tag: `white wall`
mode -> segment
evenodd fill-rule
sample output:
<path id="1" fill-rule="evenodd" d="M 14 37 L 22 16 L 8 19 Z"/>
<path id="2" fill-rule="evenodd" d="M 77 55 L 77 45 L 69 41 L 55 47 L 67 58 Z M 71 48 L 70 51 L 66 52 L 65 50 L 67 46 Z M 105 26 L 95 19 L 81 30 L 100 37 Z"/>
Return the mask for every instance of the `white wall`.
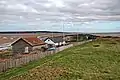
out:
<path id="1" fill-rule="evenodd" d="M 52 40 L 48 39 L 44 42 L 46 43 L 49 44 L 54 44 L 56 46 L 64 44 L 66 44 L 66 42 L 65 41 L 58 43 L 54 43 Z"/>
<path id="2" fill-rule="evenodd" d="M 62 44 L 66 44 L 66 42 L 64 40 Z"/>
<path id="3" fill-rule="evenodd" d="M 48 39 L 45 41 L 45 43 L 50 44 L 55 44 L 52 40 Z"/>
<path id="4" fill-rule="evenodd" d="M 62 45 L 62 42 L 60 42 L 59 45 Z"/>
<path id="5" fill-rule="evenodd" d="M 60 44 L 56 43 L 55 42 L 55 46 L 58 46 Z"/>

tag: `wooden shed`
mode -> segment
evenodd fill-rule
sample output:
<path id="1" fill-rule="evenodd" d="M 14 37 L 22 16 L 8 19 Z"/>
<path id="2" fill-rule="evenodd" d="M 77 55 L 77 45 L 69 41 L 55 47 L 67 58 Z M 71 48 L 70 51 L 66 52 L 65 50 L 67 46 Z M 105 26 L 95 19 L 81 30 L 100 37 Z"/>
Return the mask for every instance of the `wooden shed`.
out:
<path id="1" fill-rule="evenodd" d="M 17 53 L 15 54 L 20 53 L 29 53 L 36 49 L 41 49 L 41 47 L 46 47 L 46 43 L 43 43 L 45 42 L 36 37 L 28 37 L 26 38 L 20 38 L 11 44 L 12 45 L 12 49 L 13 53 Z"/>

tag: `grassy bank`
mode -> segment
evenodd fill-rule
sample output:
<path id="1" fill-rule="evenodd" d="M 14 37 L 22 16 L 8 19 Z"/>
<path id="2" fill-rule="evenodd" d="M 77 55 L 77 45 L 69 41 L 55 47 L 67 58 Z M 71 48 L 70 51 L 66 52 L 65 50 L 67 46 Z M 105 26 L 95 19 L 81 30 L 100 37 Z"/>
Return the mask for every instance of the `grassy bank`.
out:
<path id="1" fill-rule="evenodd" d="M 30 62 L 32 63 L 23 66 L 19 68 L 15 68 L 8 71 L 0 74 L 0 80 L 35 80 L 75 80 L 114 80 L 120 80 L 120 40 L 112 39 L 99 39 L 99 40 L 78 46 L 73 47 L 63 51 L 57 54 L 43 58 L 38 61 Z"/>

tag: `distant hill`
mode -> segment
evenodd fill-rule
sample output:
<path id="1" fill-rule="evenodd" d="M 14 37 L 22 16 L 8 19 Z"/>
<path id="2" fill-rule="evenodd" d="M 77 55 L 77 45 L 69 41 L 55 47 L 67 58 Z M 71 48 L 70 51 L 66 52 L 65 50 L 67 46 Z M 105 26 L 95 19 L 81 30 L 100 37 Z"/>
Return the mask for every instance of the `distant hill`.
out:
<path id="1" fill-rule="evenodd" d="M 92 33 L 93 35 L 102 36 L 113 36 L 120 37 L 120 32 L 110 32 L 108 33 Z"/>
<path id="2" fill-rule="evenodd" d="M 55 31 L 57 32 L 53 31 L 7 31 L 9 32 L 5 31 L 7 32 L 0 32 L 0 34 L 10 34 L 23 33 L 61 33 L 63 32 L 59 32 Z"/>

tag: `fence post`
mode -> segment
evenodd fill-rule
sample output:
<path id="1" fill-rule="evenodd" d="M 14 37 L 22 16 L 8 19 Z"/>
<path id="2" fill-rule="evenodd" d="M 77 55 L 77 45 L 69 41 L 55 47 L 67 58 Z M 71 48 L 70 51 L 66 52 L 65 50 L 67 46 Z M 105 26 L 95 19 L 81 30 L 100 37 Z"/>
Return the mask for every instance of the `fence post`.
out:
<path id="1" fill-rule="evenodd" d="M 0 64 L 0 71 L 1 73 L 3 68 L 1 67 L 3 66 L 1 61 Z"/>

